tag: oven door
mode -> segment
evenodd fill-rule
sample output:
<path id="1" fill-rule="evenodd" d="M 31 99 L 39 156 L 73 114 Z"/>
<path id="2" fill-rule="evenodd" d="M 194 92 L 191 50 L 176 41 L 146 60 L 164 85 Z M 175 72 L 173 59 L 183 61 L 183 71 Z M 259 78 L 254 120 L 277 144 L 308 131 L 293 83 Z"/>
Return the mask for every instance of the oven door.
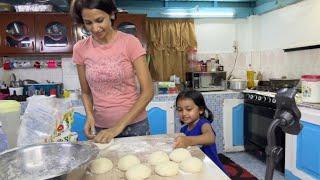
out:
<path id="1" fill-rule="evenodd" d="M 244 106 L 244 127 L 245 145 L 246 143 L 247 142 L 253 144 L 259 147 L 264 149 L 267 145 L 267 132 L 269 127 L 271 123 L 274 119 L 273 118 L 275 114 L 275 109 L 270 107 L 266 107 L 258 105 L 251 104 L 245 103 Z M 285 142 L 285 135 L 283 131 L 282 131 L 280 127 L 276 127 L 276 144 L 284 148 Z"/>
<path id="2" fill-rule="evenodd" d="M 273 119 L 275 113 L 275 109 L 273 108 L 257 105 L 245 103 L 244 106 L 244 146 L 246 151 L 252 154 L 263 161 L 266 161 L 266 156 L 265 149 L 267 145 L 267 132 L 270 125 Z M 277 146 L 281 146 L 283 149 L 283 157 L 280 161 L 276 166 L 276 170 L 277 169 L 281 171 L 284 172 L 284 163 L 285 141 L 285 135 L 283 131 L 282 131 L 280 127 L 276 127 L 275 133 L 276 135 L 276 142 Z"/>

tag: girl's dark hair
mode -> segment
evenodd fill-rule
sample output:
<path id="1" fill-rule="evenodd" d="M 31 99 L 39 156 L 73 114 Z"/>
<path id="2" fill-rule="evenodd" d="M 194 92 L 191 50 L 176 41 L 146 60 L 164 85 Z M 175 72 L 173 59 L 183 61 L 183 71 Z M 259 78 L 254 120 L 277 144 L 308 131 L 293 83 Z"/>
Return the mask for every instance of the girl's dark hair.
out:
<path id="1" fill-rule="evenodd" d="M 77 24 L 84 24 L 82 16 L 82 11 L 84 8 L 91 9 L 98 9 L 103 11 L 110 15 L 112 15 L 112 13 L 116 13 L 117 12 L 117 8 L 115 4 L 114 0 L 73 0 L 71 6 L 70 11 L 71 15 Z"/>
<path id="2" fill-rule="evenodd" d="M 191 90 L 187 89 L 188 90 L 181 91 L 178 95 L 175 103 L 177 107 L 177 102 L 182 99 L 189 99 L 193 100 L 193 101 L 199 108 L 204 110 L 204 111 L 200 116 L 204 117 L 211 123 L 213 120 L 213 114 L 207 107 L 205 103 L 204 97 L 203 96 L 200 92 L 195 90 Z"/>

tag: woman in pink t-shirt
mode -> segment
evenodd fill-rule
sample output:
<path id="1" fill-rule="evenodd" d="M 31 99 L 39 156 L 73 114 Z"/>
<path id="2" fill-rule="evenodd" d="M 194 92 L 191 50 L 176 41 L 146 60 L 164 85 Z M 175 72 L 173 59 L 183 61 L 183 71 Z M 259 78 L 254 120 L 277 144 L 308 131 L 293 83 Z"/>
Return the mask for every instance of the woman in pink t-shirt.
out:
<path id="1" fill-rule="evenodd" d="M 75 0 L 72 5 L 71 12 L 76 22 L 84 26 L 91 34 L 88 38 L 79 41 L 74 45 L 73 52 L 73 61 L 77 64 L 77 68 L 82 92 L 82 100 L 86 111 L 87 119 L 84 131 L 88 138 L 103 143 L 108 142 L 115 137 L 120 137 L 144 135 L 149 135 L 149 127 L 145 109 L 147 105 L 151 100 L 153 96 L 152 81 L 145 58 L 146 53 L 139 40 L 132 35 L 118 31 L 112 28 L 112 23 L 117 8 L 112 0 Z M 97 129 L 97 136 L 93 134 Z M 137 84 L 139 84 L 139 90 Z"/>

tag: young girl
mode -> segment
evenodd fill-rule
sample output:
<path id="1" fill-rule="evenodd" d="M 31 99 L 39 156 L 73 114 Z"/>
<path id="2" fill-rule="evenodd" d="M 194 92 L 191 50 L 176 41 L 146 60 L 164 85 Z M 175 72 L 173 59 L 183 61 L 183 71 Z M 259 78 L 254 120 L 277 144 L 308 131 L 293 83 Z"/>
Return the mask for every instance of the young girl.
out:
<path id="1" fill-rule="evenodd" d="M 182 124 L 186 125 L 181 128 L 180 132 L 184 133 L 187 136 L 180 136 L 175 139 L 174 148 L 185 148 L 189 146 L 201 145 L 201 149 L 222 171 L 226 172 L 223 165 L 219 159 L 217 154 L 217 150 L 215 142 L 215 133 L 210 123 L 213 121 L 213 115 L 211 111 L 207 107 L 205 103 L 204 98 L 200 92 L 193 90 L 187 90 L 179 93 L 176 99 L 176 105 L 179 117 Z"/>

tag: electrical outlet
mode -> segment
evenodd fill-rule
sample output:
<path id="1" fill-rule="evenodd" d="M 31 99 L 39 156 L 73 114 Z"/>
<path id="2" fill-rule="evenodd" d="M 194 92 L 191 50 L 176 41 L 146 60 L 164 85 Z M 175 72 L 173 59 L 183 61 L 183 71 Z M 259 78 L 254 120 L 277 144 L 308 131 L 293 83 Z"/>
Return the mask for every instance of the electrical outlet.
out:
<path id="1" fill-rule="evenodd" d="M 233 51 L 234 53 L 238 52 L 238 41 L 234 40 L 233 42 L 233 46 L 231 47 L 233 47 Z"/>

